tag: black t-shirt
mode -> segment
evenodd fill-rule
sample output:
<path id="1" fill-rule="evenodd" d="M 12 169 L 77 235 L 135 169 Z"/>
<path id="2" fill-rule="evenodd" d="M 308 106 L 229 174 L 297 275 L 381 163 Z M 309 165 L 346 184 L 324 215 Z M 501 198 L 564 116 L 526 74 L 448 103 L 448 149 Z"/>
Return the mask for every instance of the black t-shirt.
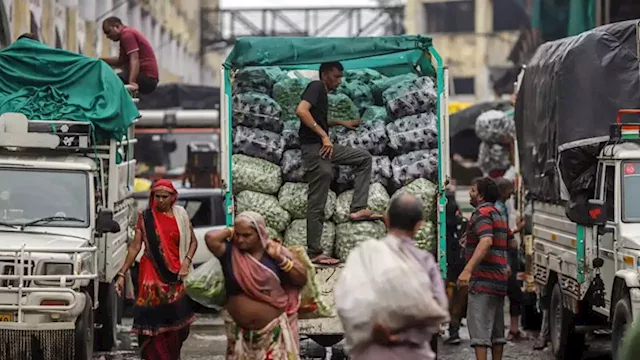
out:
<path id="1" fill-rule="evenodd" d="M 312 81 L 307 87 L 301 97 L 301 99 L 306 101 L 311 104 L 310 112 L 314 119 L 323 130 L 328 134 L 328 121 L 327 117 L 328 111 L 328 99 L 327 92 L 321 81 Z M 306 144 L 321 143 L 321 139 L 319 135 L 316 134 L 314 130 L 308 127 L 304 123 L 300 125 L 299 135 L 301 144 Z"/>

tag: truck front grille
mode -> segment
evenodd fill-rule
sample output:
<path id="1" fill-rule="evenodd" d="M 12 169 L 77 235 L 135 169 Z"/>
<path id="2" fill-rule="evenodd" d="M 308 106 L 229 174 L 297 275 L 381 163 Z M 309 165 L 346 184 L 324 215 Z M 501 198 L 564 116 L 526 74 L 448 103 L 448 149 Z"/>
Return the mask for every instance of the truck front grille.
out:
<path id="1" fill-rule="evenodd" d="M 5 360 L 31 359 L 38 360 L 74 360 L 75 351 L 74 340 L 74 329 L 50 330 L 28 330 L 0 329 L 0 359 Z"/>

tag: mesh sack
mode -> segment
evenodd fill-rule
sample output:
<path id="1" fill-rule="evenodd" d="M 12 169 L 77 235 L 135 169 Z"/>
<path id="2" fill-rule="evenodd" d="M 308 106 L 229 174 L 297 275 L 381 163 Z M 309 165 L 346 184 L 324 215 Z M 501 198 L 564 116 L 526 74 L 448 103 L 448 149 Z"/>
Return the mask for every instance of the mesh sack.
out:
<path id="1" fill-rule="evenodd" d="M 392 165 L 393 181 L 396 186 L 403 186 L 411 182 L 416 179 L 423 178 L 429 179 L 433 181 L 437 180 L 438 162 L 438 152 L 436 148 L 431 150 L 419 150 L 395 157 L 392 161 Z"/>
<path id="2" fill-rule="evenodd" d="M 374 97 L 374 103 L 377 105 L 384 105 L 383 96 L 383 92 L 392 86 L 405 81 L 417 79 L 419 77 L 413 73 L 409 73 L 392 77 L 385 77 L 372 81 L 371 87 L 372 93 Z"/>
<path id="3" fill-rule="evenodd" d="M 368 107 L 373 105 L 373 98 L 370 87 L 363 82 L 354 80 L 354 81 L 343 81 L 336 91 L 338 93 L 347 95 L 353 102 L 357 108 L 359 115 Z"/>
<path id="4" fill-rule="evenodd" d="M 284 143 L 280 135 L 276 133 L 264 130 L 252 128 L 248 128 L 243 126 L 239 126 L 233 129 L 232 140 L 233 153 L 242 154 L 263 159 L 279 165 L 283 154 Z"/>
<path id="5" fill-rule="evenodd" d="M 220 262 L 217 257 L 212 257 L 206 262 L 199 266 L 186 276 L 184 283 L 184 288 L 189 297 L 203 306 L 219 310 L 225 305 L 227 298 L 225 284 L 225 280 Z"/>
<path id="6" fill-rule="evenodd" d="M 301 246 L 307 251 L 307 219 L 295 219 L 287 228 L 284 238 L 284 245 L 288 247 L 295 246 Z M 324 255 L 332 256 L 334 248 L 335 236 L 335 225 L 331 222 L 323 222 L 323 230 L 321 236 L 321 247 Z"/>
<path id="7" fill-rule="evenodd" d="M 282 184 L 282 176 L 280 167 L 263 159 L 255 158 L 240 154 L 234 154 L 232 157 L 233 192 L 236 193 L 246 190 L 250 190 L 268 194 L 276 194 Z"/>
<path id="8" fill-rule="evenodd" d="M 417 247 L 423 250 L 434 253 L 436 248 L 437 242 L 437 238 L 436 227 L 433 221 L 426 221 L 419 229 L 414 236 L 414 240 Z"/>
<path id="9" fill-rule="evenodd" d="M 365 241 L 371 239 L 381 239 L 386 233 L 386 227 L 382 221 L 364 221 L 362 222 L 347 222 L 336 225 L 335 254 L 341 262 L 346 262 L 348 255 L 356 246 Z"/>
<path id="10" fill-rule="evenodd" d="M 330 132 L 330 137 L 332 137 L 337 144 L 350 148 L 356 148 L 365 150 L 374 155 L 380 155 L 384 153 L 387 147 L 388 141 L 387 133 L 384 121 L 378 121 L 376 122 L 359 124 L 355 131 L 341 126 L 334 126 Z"/>
<path id="11" fill-rule="evenodd" d="M 269 236 L 270 239 L 282 239 L 283 237 L 281 233 L 274 229 L 269 227 L 267 227 L 267 232 Z"/>
<path id="12" fill-rule="evenodd" d="M 292 121 L 298 119 L 295 113 L 297 107 L 301 100 L 301 96 L 304 91 L 311 80 L 306 78 L 299 78 L 288 78 L 281 80 L 274 84 L 273 89 L 273 96 L 275 100 L 282 108 L 282 114 L 281 118 L 285 121 Z"/>
<path id="13" fill-rule="evenodd" d="M 436 184 L 425 179 L 417 179 L 400 189 L 399 191 L 413 195 L 420 200 L 423 207 L 423 219 L 429 221 L 435 219 L 436 206 L 438 189 Z"/>
<path id="14" fill-rule="evenodd" d="M 304 182 L 305 169 L 303 165 L 302 159 L 302 155 L 301 150 L 297 149 L 291 149 L 293 150 L 288 150 L 283 153 L 282 162 L 281 166 L 282 172 L 283 180 L 287 182 Z"/>
<path id="15" fill-rule="evenodd" d="M 300 149 L 299 130 L 302 123 L 298 120 L 292 120 L 284 122 L 284 128 L 282 132 L 282 138 L 285 146 L 285 150 L 292 149 Z"/>
<path id="16" fill-rule="evenodd" d="M 344 80 L 349 82 L 354 81 L 359 81 L 368 85 L 370 85 L 374 80 L 378 80 L 384 77 L 378 71 L 371 69 L 359 69 L 357 70 L 348 70 L 344 71 L 343 76 Z"/>
<path id="17" fill-rule="evenodd" d="M 290 222 L 290 214 L 280 206 L 278 200 L 275 196 L 260 193 L 248 190 L 245 190 L 236 195 L 236 210 L 238 214 L 247 211 L 254 211 L 261 214 L 265 219 L 267 226 L 272 228 L 280 233 L 284 231 Z"/>
<path id="18" fill-rule="evenodd" d="M 437 146 L 437 117 L 431 113 L 422 113 L 424 114 L 411 115 L 394 121 L 386 125 L 386 129 L 389 137 L 389 147 L 393 149 L 398 153 L 403 154 L 417 150 L 425 150 L 433 148 Z"/>
<path id="19" fill-rule="evenodd" d="M 497 110 L 489 110 L 479 115 L 476 120 L 475 127 L 476 134 L 480 140 L 492 143 L 502 143 L 507 144 L 512 140 L 515 135 L 515 124 L 514 119 L 506 114 L 505 112 Z"/>
<path id="20" fill-rule="evenodd" d="M 481 142 L 478 155 L 478 163 L 479 167 L 483 173 L 488 173 L 495 170 L 503 170 L 507 169 L 511 166 L 509 149 L 504 144 Z"/>
<path id="21" fill-rule="evenodd" d="M 371 184 L 369 189 L 368 206 L 369 209 L 376 213 L 383 213 L 386 211 L 390 198 L 386 189 L 382 184 L 376 183 Z M 344 192 L 337 197 L 336 204 L 336 209 L 333 218 L 335 223 L 340 224 L 349 221 L 350 212 L 354 193 L 353 189 L 348 191 Z"/>
<path id="22" fill-rule="evenodd" d="M 357 108 L 353 101 L 345 94 L 329 94 L 328 97 L 328 117 L 327 117 L 329 121 L 341 121 L 359 119 L 359 113 Z"/>
<path id="23" fill-rule="evenodd" d="M 270 96 L 272 93 L 272 89 L 275 83 L 286 77 L 286 73 L 281 70 L 277 67 L 247 67 L 238 71 L 233 78 L 233 94 L 253 91 L 265 94 Z"/>
<path id="24" fill-rule="evenodd" d="M 297 260 L 306 268 L 307 274 L 307 281 L 300 294 L 300 305 L 298 311 L 299 319 L 305 319 L 327 317 L 333 316 L 331 309 L 323 300 L 316 278 L 316 270 L 315 266 L 311 261 L 306 252 L 305 249 L 300 246 L 293 246 L 288 248 Z"/>
<path id="25" fill-rule="evenodd" d="M 426 76 L 412 80 L 408 80 L 390 87 L 383 92 L 383 99 L 388 112 L 392 116 L 396 118 L 400 118 L 421 113 L 431 112 L 435 109 L 437 102 L 437 93 L 433 79 Z"/>
<path id="26" fill-rule="evenodd" d="M 361 120 L 365 123 L 370 123 L 378 121 L 382 121 L 387 123 L 393 120 L 388 115 L 386 108 L 381 106 L 369 106 L 365 111 L 362 116 Z"/>
<path id="27" fill-rule="evenodd" d="M 280 205 L 283 208 L 288 211 L 292 218 L 293 219 L 305 219 L 307 214 L 308 192 L 308 184 L 304 183 L 298 183 L 288 182 L 283 184 L 278 194 L 278 198 Z M 330 190 L 329 192 L 325 206 L 325 220 L 331 219 L 335 211 L 336 194 Z"/>
<path id="28" fill-rule="evenodd" d="M 281 106 L 267 95 L 255 92 L 247 92 L 233 95 L 233 126 L 242 126 L 261 129 L 280 133 L 283 128 L 283 124 L 280 118 L 281 110 Z"/>
<path id="29" fill-rule="evenodd" d="M 371 183 L 381 183 L 384 187 L 388 185 L 389 181 L 393 176 L 391 169 L 391 159 L 387 156 L 372 156 L 372 168 Z M 343 189 L 349 189 L 353 188 L 355 177 L 355 169 L 350 166 L 338 166 L 338 175 L 335 182 L 340 185 L 344 185 Z"/>

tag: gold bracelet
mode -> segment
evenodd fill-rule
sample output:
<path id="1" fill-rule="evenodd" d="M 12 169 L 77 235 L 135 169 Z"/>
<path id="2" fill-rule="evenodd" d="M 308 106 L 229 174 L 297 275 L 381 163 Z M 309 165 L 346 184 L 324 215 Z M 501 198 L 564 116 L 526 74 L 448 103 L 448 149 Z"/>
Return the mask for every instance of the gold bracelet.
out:
<path id="1" fill-rule="evenodd" d="M 288 260 L 286 264 L 280 268 L 285 272 L 289 272 L 293 269 L 294 265 L 293 261 L 292 260 Z"/>

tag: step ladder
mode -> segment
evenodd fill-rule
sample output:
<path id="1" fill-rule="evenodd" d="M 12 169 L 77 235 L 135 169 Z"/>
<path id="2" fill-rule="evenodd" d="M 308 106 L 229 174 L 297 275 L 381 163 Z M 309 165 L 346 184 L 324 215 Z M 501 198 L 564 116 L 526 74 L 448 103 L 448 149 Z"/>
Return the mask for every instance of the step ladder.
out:
<path id="1" fill-rule="evenodd" d="M 131 85 L 127 84 L 125 86 L 126 91 L 127 90 L 131 97 L 134 103 L 139 103 L 139 92 L 138 90 L 133 88 Z"/>

